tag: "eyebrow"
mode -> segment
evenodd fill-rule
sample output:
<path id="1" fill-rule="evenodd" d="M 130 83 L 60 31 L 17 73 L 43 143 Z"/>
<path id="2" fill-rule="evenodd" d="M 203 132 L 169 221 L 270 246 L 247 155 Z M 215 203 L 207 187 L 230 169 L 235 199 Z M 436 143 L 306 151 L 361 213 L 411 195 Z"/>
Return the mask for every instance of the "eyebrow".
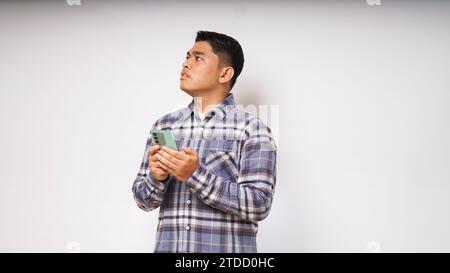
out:
<path id="1" fill-rule="evenodd" d="M 193 51 L 191 52 L 195 55 L 203 55 L 204 57 L 205 53 L 198 51 Z M 187 54 L 189 57 L 190 53 L 188 50 L 186 54 Z"/>

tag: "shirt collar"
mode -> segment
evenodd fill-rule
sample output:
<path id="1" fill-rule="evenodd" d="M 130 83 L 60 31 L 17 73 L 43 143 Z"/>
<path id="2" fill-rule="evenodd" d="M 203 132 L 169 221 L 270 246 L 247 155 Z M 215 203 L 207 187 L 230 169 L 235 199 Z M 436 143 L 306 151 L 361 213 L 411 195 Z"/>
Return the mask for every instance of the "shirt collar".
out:
<path id="1" fill-rule="evenodd" d="M 207 114 L 205 118 L 209 117 L 210 116 L 215 116 L 215 115 L 221 119 L 224 119 L 228 111 L 235 106 L 235 101 L 234 97 L 232 93 L 229 93 L 224 99 L 221 104 L 211 109 L 211 111 Z M 194 100 L 192 100 L 190 104 L 185 108 L 184 108 L 182 112 L 181 119 L 184 120 L 194 114 L 195 108 L 194 104 Z"/>

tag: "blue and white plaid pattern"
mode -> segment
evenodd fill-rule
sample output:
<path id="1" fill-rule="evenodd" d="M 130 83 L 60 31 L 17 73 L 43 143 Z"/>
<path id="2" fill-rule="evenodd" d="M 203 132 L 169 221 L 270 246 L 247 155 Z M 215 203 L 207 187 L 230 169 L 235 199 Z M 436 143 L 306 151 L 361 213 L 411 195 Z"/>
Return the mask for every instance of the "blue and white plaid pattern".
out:
<path id="1" fill-rule="evenodd" d="M 256 236 L 258 228 L 257 222 L 267 217 L 271 208 L 276 180 L 276 147 L 269 128 L 259 118 L 235 106 L 234 96 L 230 93 L 221 104 L 212 109 L 202 121 L 199 117 L 193 100 L 187 107 L 164 116 L 155 123 L 152 129 L 171 130 L 174 134 L 178 147 L 185 146 L 194 148 L 200 156 L 200 165 L 186 183 L 182 183 L 172 176 L 161 182 L 154 178 L 149 167 L 148 155 L 150 146 L 153 145 L 150 131 L 141 165 L 132 189 L 138 207 L 148 212 L 160 206 L 155 252 L 256 252 Z"/>

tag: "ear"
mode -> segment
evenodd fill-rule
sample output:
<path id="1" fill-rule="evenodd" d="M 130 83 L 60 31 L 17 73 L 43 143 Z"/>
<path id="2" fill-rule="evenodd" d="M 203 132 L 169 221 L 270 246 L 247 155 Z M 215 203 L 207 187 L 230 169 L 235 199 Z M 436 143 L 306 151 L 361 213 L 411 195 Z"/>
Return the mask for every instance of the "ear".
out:
<path id="1" fill-rule="evenodd" d="M 234 71 L 233 67 L 229 66 L 223 67 L 219 78 L 219 83 L 223 83 L 222 84 L 229 82 L 232 79 L 234 75 Z"/>

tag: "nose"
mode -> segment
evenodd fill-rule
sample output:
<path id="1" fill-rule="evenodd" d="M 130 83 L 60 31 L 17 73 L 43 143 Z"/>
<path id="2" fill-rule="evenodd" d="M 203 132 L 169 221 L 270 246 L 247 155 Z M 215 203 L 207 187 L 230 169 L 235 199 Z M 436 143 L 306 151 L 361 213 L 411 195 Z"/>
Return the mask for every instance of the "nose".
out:
<path id="1" fill-rule="evenodd" d="M 187 59 L 182 63 L 182 67 L 188 69 L 190 68 L 189 60 Z"/>

